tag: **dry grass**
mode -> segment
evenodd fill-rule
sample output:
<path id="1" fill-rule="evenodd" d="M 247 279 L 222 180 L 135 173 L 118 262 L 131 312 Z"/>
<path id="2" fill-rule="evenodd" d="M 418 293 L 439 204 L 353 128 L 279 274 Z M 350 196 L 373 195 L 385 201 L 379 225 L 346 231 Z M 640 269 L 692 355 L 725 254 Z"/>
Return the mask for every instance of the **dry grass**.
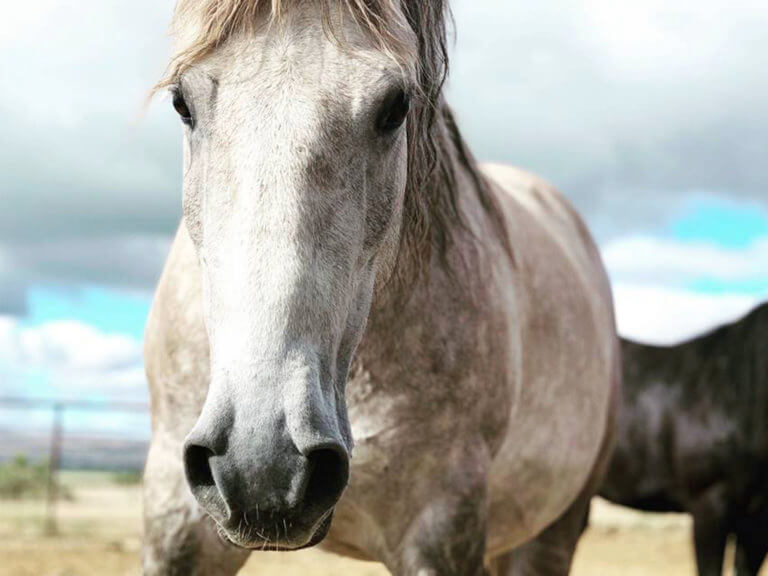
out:
<path id="1" fill-rule="evenodd" d="M 0 501 L 0 576 L 135 576 L 139 574 L 140 532 L 140 487 L 115 485 L 103 474 L 69 474 L 64 478 L 75 494 L 75 501 L 60 503 L 60 526 L 62 534 L 56 538 L 41 538 L 45 504 L 38 501 L 15 502 Z M 694 575 L 693 558 L 690 542 L 690 523 L 687 517 L 676 515 L 642 515 L 598 501 L 594 505 L 592 526 L 580 544 L 573 572 L 575 576 L 599 575 L 636 576 L 644 575 L 681 576 Z M 316 551 L 291 554 L 254 554 L 241 574 L 245 576 L 263 576 L 279 574 L 283 576 L 387 576 L 387 572 L 377 564 L 353 562 Z"/>

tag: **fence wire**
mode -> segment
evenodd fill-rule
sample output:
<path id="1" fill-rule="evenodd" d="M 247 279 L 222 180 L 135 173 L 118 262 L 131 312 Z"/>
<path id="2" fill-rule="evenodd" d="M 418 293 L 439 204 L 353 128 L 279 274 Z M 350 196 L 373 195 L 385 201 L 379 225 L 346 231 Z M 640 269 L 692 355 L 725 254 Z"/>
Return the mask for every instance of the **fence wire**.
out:
<path id="1" fill-rule="evenodd" d="M 146 455 L 149 437 L 149 410 L 146 402 L 74 399 L 58 399 L 0 396 L 0 464 L 20 455 L 34 461 L 45 461 L 47 466 L 45 530 L 50 534 L 57 533 L 57 505 L 60 493 L 58 475 L 61 468 L 85 470 L 142 470 Z"/>

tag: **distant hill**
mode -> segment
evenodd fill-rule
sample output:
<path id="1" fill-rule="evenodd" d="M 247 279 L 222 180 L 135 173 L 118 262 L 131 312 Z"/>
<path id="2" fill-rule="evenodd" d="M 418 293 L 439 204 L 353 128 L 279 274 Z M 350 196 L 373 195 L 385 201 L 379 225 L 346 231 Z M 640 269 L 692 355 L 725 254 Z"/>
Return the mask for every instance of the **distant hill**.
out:
<path id="1" fill-rule="evenodd" d="M 120 470 L 139 470 L 143 468 L 148 447 L 148 441 L 113 438 L 105 439 L 79 436 L 65 436 L 62 445 L 62 457 L 61 468 L 68 469 Z M 12 458 L 18 454 L 25 454 L 32 460 L 44 460 L 49 457 L 50 445 L 50 437 L 45 435 L 29 435 L 16 433 L 5 429 L 0 429 L 0 463 Z"/>

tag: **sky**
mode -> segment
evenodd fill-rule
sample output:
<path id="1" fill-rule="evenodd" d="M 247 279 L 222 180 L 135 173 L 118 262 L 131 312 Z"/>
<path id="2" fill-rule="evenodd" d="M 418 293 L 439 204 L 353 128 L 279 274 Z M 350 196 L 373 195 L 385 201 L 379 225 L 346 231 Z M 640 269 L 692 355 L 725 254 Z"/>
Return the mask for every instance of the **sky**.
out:
<path id="1" fill-rule="evenodd" d="M 457 30 L 447 96 L 478 159 L 510 163 L 535 171 L 555 183 L 577 206 L 596 237 L 612 279 L 621 334 L 647 341 L 670 344 L 737 317 L 768 297 L 768 38 L 768 4 L 761 0 L 727 3 L 722 0 L 541 0 L 537 2 L 456 0 L 453 4 Z M 41 0 L 9 4 L 0 23 L 0 126 L 0 199 L 0 393 L 67 398 L 146 399 L 141 340 L 152 293 L 180 214 L 181 130 L 167 99 L 157 98 L 145 109 L 146 94 L 162 72 L 171 49 L 166 29 L 172 9 L 171 0 Z M 121 428 L 122 419 L 90 420 L 83 415 L 82 426 Z"/>

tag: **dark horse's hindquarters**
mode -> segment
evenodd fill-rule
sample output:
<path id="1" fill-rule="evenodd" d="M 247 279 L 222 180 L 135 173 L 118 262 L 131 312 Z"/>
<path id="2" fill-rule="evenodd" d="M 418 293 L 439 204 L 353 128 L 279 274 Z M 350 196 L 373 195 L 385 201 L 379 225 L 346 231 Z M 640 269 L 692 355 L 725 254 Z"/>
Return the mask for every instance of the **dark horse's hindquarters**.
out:
<path id="1" fill-rule="evenodd" d="M 757 574 L 768 549 L 768 305 L 763 305 L 739 321 L 697 338 L 672 347 L 656 347 L 623 340 L 624 374 L 624 397 L 615 453 L 600 494 L 612 502 L 646 511 L 692 513 L 694 520 L 694 537 L 699 575 L 721 575 L 726 539 L 735 534 L 738 544 L 736 564 L 738 576 Z"/>

